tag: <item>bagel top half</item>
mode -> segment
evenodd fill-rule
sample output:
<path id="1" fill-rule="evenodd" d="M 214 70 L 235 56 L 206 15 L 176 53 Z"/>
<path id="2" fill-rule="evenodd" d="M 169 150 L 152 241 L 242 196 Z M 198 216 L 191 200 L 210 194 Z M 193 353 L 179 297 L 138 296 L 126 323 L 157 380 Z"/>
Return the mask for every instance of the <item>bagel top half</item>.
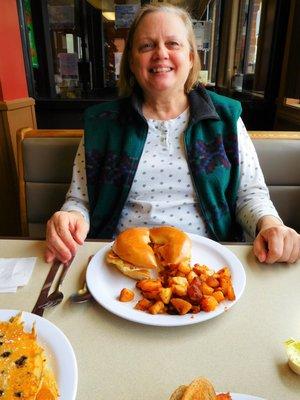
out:
<path id="1" fill-rule="evenodd" d="M 144 227 L 133 227 L 125 230 L 119 234 L 116 238 L 112 247 L 112 249 L 116 255 L 120 257 L 123 260 L 137 267 L 149 269 L 152 269 L 157 267 L 156 259 L 152 248 L 150 245 L 150 238 L 149 229 Z"/>
<path id="2" fill-rule="evenodd" d="M 162 227 L 155 227 L 150 229 L 150 238 L 153 245 L 154 251 L 157 261 L 160 266 L 166 266 L 172 264 L 177 264 L 187 263 L 190 261 L 191 251 L 191 241 L 189 237 L 182 231 L 177 228 L 170 226 L 164 226 Z"/>

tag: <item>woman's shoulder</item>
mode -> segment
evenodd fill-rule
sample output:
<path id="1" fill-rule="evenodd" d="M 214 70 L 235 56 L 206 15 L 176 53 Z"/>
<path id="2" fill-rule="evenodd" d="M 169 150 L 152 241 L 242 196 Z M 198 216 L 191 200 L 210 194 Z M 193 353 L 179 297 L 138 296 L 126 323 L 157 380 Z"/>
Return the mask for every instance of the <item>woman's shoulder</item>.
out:
<path id="1" fill-rule="evenodd" d="M 222 95 L 219 94 L 213 91 L 206 89 L 206 92 L 207 94 L 211 99 L 214 105 L 217 106 L 230 107 L 241 108 L 241 104 L 238 100 Z"/>
<path id="2" fill-rule="evenodd" d="M 210 90 L 206 90 L 207 95 L 208 95 L 212 102 L 217 112 L 220 116 L 225 115 L 233 115 L 237 118 L 239 117 L 242 111 L 242 107 L 240 102 L 239 101 L 229 97 L 221 95 L 217 93 Z"/>
<path id="3" fill-rule="evenodd" d="M 125 99 L 118 99 L 116 100 L 110 101 L 106 101 L 102 103 L 97 104 L 87 108 L 85 111 L 84 116 L 86 122 L 86 120 L 97 119 L 109 119 L 107 120 L 115 119 L 118 117 L 119 113 L 122 108 L 124 104 Z"/>

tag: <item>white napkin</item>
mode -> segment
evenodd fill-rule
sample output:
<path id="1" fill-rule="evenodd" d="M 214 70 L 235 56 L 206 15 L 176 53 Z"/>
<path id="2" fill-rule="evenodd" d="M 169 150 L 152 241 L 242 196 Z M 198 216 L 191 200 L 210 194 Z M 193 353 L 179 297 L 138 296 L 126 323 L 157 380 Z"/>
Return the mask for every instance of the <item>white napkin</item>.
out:
<path id="1" fill-rule="evenodd" d="M 0 258 L 0 293 L 16 292 L 19 286 L 24 286 L 28 283 L 34 268 L 36 260 L 36 257 L 31 257 L 27 258 Z"/>

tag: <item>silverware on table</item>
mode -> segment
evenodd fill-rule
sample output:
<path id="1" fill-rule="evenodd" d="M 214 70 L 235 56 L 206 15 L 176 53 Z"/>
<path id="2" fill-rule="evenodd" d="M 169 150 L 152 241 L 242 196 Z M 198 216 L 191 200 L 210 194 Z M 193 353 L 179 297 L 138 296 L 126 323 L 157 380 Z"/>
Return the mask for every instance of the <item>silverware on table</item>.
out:
<path id="1" fill-rule="evenodd" d="M 74 293 L 70 296 L 70 300 L 75 303 L 80 303 L 88 301 L 92 299 L 92 296 L 87 287 L 87 285 L 85 281 L 83 288 L 79 289 L 78 291 Z"/>
<path id="2" fill-rule="evenodd" d="M 75 303 L 80 303 L 88 301 L 92 299 L 92 296 L 87 287 L 86 279 L 85 279 L 83 287 L 76 292 L 74 293 L 70 296 L 70 300 Z M 88 266 L 93 256 L 94 255 L 91 255 L 88 260 L 88 262 L 87 266 Z"/>
<path id="3" fill-rule="evenodd" d="M 43 285 L 39 296 L 33 309 L 32 308 L 32 313 L 41 316 L 43 315 L 44 309 L 42 306 L 45 302 L 47 298 L 49 291 L 61 264 L 61 262 L 57 260 L 54 260 L 49 272 Z"/>
<path id="4" fill-rule="evenodd" d="M 63 267 L 54 291 L 50 293 L 44 303 L 39 306 L 45 309 L 45 308 L 49 308 L 54 307 L 62 302 L 64 296 L 61 290 L 61 287 L 65 277 L 69 269 L 74 258 L 73 256 L 67 263 L 63 264 Z"/>

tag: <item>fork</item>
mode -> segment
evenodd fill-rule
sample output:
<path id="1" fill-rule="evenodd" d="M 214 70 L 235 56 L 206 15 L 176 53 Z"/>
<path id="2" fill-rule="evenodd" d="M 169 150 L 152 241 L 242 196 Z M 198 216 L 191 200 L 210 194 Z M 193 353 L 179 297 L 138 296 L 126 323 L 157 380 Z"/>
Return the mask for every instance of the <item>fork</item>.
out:
<path id="1" fill-rule="evenodd" d="M 63 268 L 61 272 L 60 276 L 54 291 L 48 296 L 45 302 L 45 303 L 40 306 L 42 308 L 49 308 L 54 307 L 62 302 L 64 295 L 61 290 L 61 287 L 65 277 L 69 269 L 74 258 L 73 256 L 67 263 L 63 264 Z"/>
<path id="2" fill-rule="evenodd" d="M 83 287 L 76 292 L 74 293 L 70 296 L 70 300 L 75 303 L 80 303 L 88 301 L 93 298 L 92 297 L 92 296 L 88 289 L 86 281 L 86 279 L 85 279 Z M 88 261 L 87 268 L 90 262 L 93 257 L 93 255 L 91 255 L 92 256 L 89 256 Z"/>

